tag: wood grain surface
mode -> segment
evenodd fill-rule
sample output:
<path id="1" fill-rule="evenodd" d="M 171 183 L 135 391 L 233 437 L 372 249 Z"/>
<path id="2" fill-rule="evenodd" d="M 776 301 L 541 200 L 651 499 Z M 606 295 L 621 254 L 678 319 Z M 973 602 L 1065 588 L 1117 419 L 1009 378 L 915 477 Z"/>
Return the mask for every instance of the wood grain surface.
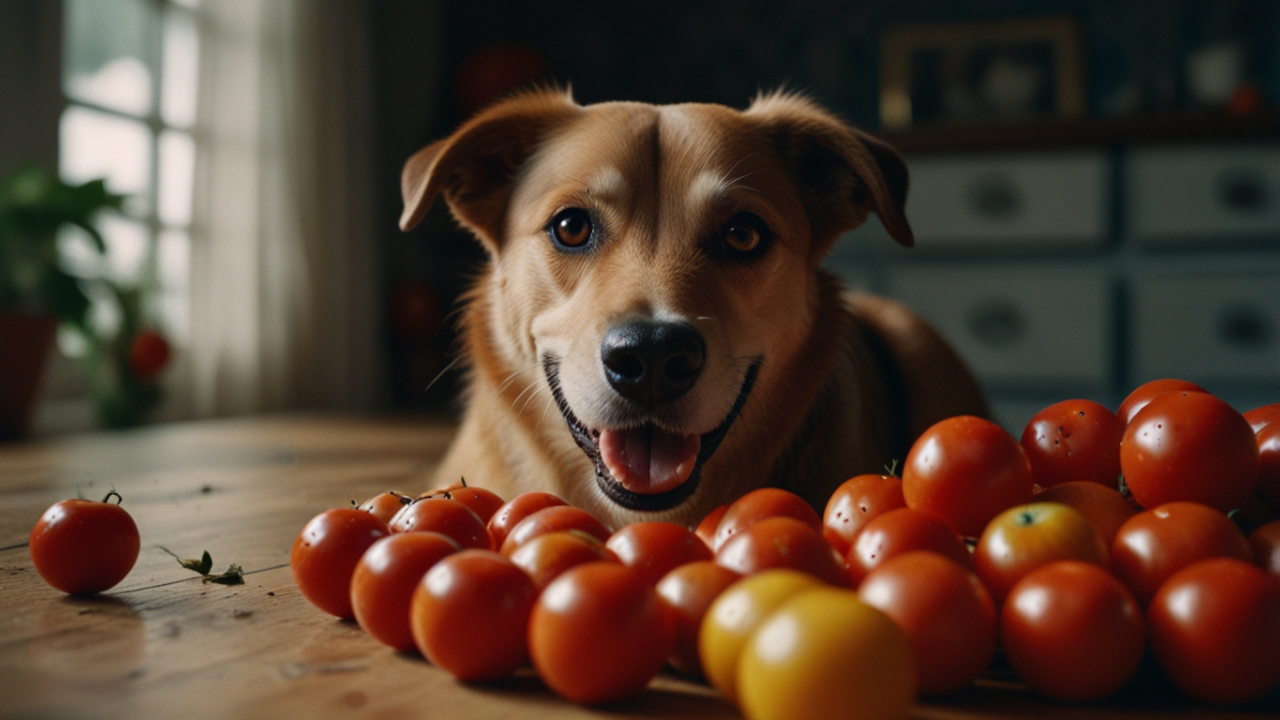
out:
<path id="1" fill-rule="evenodd" d="M 431 421 L 289 416 L 208 422 L 0 446 L 0 717 L 7 718 L 412 718 L 737 718 L 736 710 L 703 685 L 663 675 L 637 698 L 604 708 L 582 708 L 557 698 L 529 672 L 505 682 L 477 686 L 460 684 L 416 655 L 392 652 L 367 636 L 353 623 L 338 621 L 309 606 L 294 587 L 288 566 L 290 547 L 301 526 L 319 511 L 391 489 L 420 492 L 453 432 L 451 426 Z M 69 598 L 45 585 L 32 568 L 26 540 L 41 512 L 57 500 L 78 495 L 98 499 L 114 488 L 121 494 L 142 535 L 142 551 L 134 570 L 119 586 L 97 598 Z M 1216 717 L 1220 711 L 1185 704 L 1167 694 L 1131 693 L 1100 707 L 1046 704 L 1015 684 L 985 681 L 957 697 L 919 703 L 912 715 L 922 718 L 1062 717 Z M 244 585 L 208 585 L 159 549 L 159 545 L 187 558 L 209 551 L 219 572 L 232 562 L 245 568 Z M 1230 713 L 1235 717 L 1274 717 L 1274 704 Z"/>

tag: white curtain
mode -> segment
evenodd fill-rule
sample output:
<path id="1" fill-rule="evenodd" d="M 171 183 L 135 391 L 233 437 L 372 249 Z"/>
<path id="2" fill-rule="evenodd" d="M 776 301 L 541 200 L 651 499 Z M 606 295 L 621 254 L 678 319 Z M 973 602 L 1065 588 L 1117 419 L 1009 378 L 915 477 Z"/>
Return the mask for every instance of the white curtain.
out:
<path id="1" fill-rule="evenodd" d="M 206 0 L 202 5 L 201 84 L 195 219 L 193 229 L 191 350 L 194 410 L 199 417 L 301 408 L 362 409 L 374 405 L 377 387 L 376 248 L 371 211 L 371 82 L 366 5 L 342 0 Z"/>

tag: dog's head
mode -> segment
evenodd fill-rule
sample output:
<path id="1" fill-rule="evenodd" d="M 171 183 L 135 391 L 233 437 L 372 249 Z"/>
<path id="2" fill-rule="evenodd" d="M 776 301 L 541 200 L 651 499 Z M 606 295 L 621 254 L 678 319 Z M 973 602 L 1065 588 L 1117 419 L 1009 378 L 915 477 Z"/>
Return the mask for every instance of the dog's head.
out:
<path id="1" fill-rule="evenodd" d="M 473 295 L 472 322 L 483 328 L 486 358 L 473 358 L 477 374 L 491 373 L 489 388 L 512 389 L 512 412 L 529 412 L 533 427 L 551 404 L 564 420 L 538 426 L 553 446 L 576 444 L 577 463 L 594 468 L 595 478 L 559 477 L 552 492 L 617 519 L 645 512 L 687 519 L 762 483 L 772 468 L 758 467 L 799 421 L 791 388 L 816 386 L 816 380 L 797 379 L 821 334 L 836 331 L 817 327 L 825 298 L 818 265 L 836 238 L 875 211 L 895 240 L 910 246 L 913 237 L 903 215 L 908 173 L 893 149 L 843 123 L 805 99 L 783 93 L 760 97 L 745 111 L 704 104 L 661 106 L 624 102 L 579 107 L 563 92 L 537 92 L 499 103 L 410 159 L 403 172 L 404 230 L 418 224 L 435 198 L 443 194 L 457 220 L 475 233 L 490 255 L 490 268 Z"/>

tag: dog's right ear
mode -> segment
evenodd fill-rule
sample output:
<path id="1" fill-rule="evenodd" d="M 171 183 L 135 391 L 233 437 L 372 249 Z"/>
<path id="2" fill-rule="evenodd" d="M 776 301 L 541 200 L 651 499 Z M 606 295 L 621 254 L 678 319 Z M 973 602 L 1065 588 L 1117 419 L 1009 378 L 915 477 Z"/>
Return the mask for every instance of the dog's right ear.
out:
<path id="1" fill-rule="evenodd" d="M 539 91 L 514 97 L 490 107 L 466 123 L 451 136 L 425 147 L 407 161 L 402 172 L 401 183 L 404 208 L 399 224 L 402 231 L 410 230 L 421 221 L 437 197 L 443 194 L 455 218 L 474 233 L 491 253 L 499 248 L 513 181 L 519 168 L 547 133 L 580 113 L 581 109 L 565 91 Z"/>

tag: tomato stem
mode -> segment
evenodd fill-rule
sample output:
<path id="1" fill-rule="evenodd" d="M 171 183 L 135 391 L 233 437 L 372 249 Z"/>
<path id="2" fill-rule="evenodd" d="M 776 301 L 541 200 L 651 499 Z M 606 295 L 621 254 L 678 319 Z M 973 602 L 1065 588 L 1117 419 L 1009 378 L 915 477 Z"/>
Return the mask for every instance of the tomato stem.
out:
<path id="1" fill-rule="evenodd" d="M 107 494 L 103 499 L 102 502 L 106 503 L 110 500 L 112 496 L 115 496 L 117 500 L 117 505 L 122 504 L 123 500 L 122 496 L 113 487 Z"/>

